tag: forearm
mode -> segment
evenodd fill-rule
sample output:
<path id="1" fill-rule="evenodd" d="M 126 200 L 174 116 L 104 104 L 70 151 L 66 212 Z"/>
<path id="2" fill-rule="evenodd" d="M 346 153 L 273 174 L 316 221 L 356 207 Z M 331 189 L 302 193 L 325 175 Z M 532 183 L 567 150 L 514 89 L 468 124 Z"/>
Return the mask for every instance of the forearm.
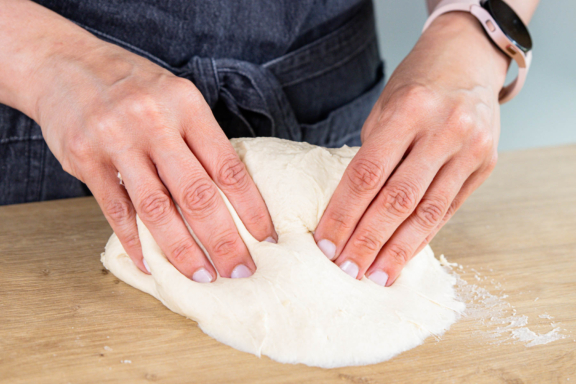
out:
<path id="1" fill-rule="evenodd" d="M 528 24 L 532 17 L 534 13 L 539 2 L 539 0 L 505 0 L 506 3 L 511 6 L 518 15 L 524 22 L 524 23 Z M 428 13 L 431 13 L 432 11 L 441 0 L 426 0 L 427 7 L 428 9 Z"/>
<path id="2" fill-rule="evenodd" d="M 96 38 L 78 26 L 57 14 L 35 3 L 25 0 L 0 0 L 0 67 L 0 103 L 6 104 L 21 111 L 35 119 L 38 99 L 41 89 L 48 87 L 49 71 L 53 63 L 54 56 L 72 54 L 72 51 L 82 52 L 83 48 L 95 43 Z"/>

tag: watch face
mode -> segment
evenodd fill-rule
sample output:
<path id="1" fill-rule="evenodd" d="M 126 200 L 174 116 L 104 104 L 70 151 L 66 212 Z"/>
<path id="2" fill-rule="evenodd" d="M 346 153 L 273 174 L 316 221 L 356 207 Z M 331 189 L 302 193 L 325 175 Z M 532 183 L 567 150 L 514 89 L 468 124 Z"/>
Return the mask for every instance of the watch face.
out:
<path id="1" fill-rule="evenodd" d="M 512 8 L 502 0 L 484 0 L 482 5 L 492 16 L 502 30 L 522 51 L 527 52 L 532 49 L 532 43 L 530 35 L 526 27 L 520 18 L 516 14 Z"/>

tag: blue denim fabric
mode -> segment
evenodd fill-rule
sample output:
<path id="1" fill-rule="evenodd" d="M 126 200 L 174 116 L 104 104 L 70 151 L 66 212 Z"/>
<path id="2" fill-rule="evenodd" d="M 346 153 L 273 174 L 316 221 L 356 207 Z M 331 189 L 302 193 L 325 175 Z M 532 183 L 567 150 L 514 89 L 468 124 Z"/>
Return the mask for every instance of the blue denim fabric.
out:
<path id="1" fill-rule="evenodd" d="M 190 36 L 182 37 L 183 42 L 170 40 L 163 52 L 160 48 L 165 36 L 154 30 L 164 26 L 168 36 L 183 34 L 172 31 L 175 15 L 159 12 L 139 12 L 154 21 L 154 29 L 140 28 L 136 34 L 134 23 L 127 22 L 123 30 L 118 20 L 134 21 L 137 17 L 126 12 L 109 17 L 105 6 L 98 15 L 104 28 L 99 28 L 93 14 L 70 8 L 55 9 L 60 2 L 43 2 L 49 7 L 58 11 L 98 37 L 145 57 L 175 74 L 190 80 L 197 86 L 211 107 L 216 118 L 228 137 L 272 136 L 330 147 L 360 144 L 360 129 L 384 86 L 383 65 L 379 57 L 371 0 L 335 0 L 340 7 L 328 7 L 325 2 L 308 1 L 284 2 L 285 14 L 279 16 L 277 11 L 259 11 L 250 18 L 249 28 L 233 36 L 225 26 L 215 25 L 193 37 L 193 44 L 187 45 Z M 64 172 L 43 141 L 40 127 L 22 113 L 0 104 L 0 205 L 88 195 L 90 191 L 81 182 Z M 308 4 L 307 12 L 311 12 L 320 4 L 324 4 L 324 18 L 315 11 L 313 17 L 302 10 L 302 4 Z M 230 20 L 232 9 L 222 16 L 224 8 L 220 8 L 217 19 Z M 226 35 L 226 44 L 214 42 L 219 35 Z M 169 1 L 170 4 L 195 4 L 195 1 Z M 264 32 L 259 25 L 268 22 L 270 29 Z M 91 0 L 81 4 L 99 4 L 103 1 Z M 243 1 L 252 4 L 269 4 L 263 1 Z M 110 28 L 110 19 L 116 20 L 115 28 Z M 207 3 L 219 4 L 228 2 L 221 0 Z M 338 8 L 339 14 L 331 15 Z M 290 7 L 285 4 L 301 4 Z"/>

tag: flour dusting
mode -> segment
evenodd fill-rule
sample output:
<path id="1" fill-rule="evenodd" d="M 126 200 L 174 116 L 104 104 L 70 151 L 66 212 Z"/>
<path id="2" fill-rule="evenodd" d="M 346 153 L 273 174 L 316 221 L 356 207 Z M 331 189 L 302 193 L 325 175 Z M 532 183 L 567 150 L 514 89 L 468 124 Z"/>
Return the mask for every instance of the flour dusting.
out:
<path id="1" fill-rule="evenodd" d="M 512 340 L 516 342 L 522 342 L 528 347 L 550 343 L 568 337 L 561 333 L 560 323 L 550 322 L 551 331 L 543 334 L 536 333 L 527 327 L 529 319 L 527 315 L 518 315 L 515 307 L 505 300 L 509 296 L 505 294 L 495 295 L 491 293 L 486 289 L 470 283 L 462 279 L 460 275 L 455 272 L 455 269 L 462 273 L 467 272 L 462 265 L 448 262 L 443 254 L 439 258 L 440 263 L 451 271 L 457 280 L 456 288 L 458 300 L 466 303 L 465 317 L 478 322 L 482 329 L 478 331 L 484 336 L 491 339 L 496 343 Z M 489 279 L 472 267 L 470 271 L 477 282 L 489 282 L 497 290 L 503 291 L 501 284 L 493 279 Z M 547 312 L 537 316 L 542 319 L 554 319 Z"/>
<path id="2" fill-rule="evenodd" d="M 528 342 L 526 345 L 529 347 L 544 344 L 564 338 L 565 336 L 560 334 L 560 328 L 556 328 L 549 332 L 545 334 L 537 334 L 531 331 L 527 328 L 523 327 L 523 328 L 514 329 L 512 332 L 513 336 L 522 342 Z"/>

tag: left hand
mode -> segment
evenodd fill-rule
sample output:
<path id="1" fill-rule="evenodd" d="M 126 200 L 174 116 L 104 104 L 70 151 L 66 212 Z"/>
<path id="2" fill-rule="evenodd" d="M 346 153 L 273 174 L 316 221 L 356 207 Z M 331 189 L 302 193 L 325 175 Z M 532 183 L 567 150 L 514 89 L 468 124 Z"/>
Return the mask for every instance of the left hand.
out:
<path id="1" fill-rule="evenodd" d="M 315 238 L 321 250 L 347 273 L 358 280 L 365 275 L 380 285 L 389 286 L 396 280 L 405 264 L 428 243 L 465 200 L 490 174 L 497 162 L 497 146 L 500 128 L 498 94 L 505 80 L 509 59 L 493 45 L 473 15 L 461 12 L 452 12 L 441 16 L 426 30 L 410 53 L 395 71 L 364 125 L 362 132 L 363 145 L 346 170 L 315 232 Z"/>

